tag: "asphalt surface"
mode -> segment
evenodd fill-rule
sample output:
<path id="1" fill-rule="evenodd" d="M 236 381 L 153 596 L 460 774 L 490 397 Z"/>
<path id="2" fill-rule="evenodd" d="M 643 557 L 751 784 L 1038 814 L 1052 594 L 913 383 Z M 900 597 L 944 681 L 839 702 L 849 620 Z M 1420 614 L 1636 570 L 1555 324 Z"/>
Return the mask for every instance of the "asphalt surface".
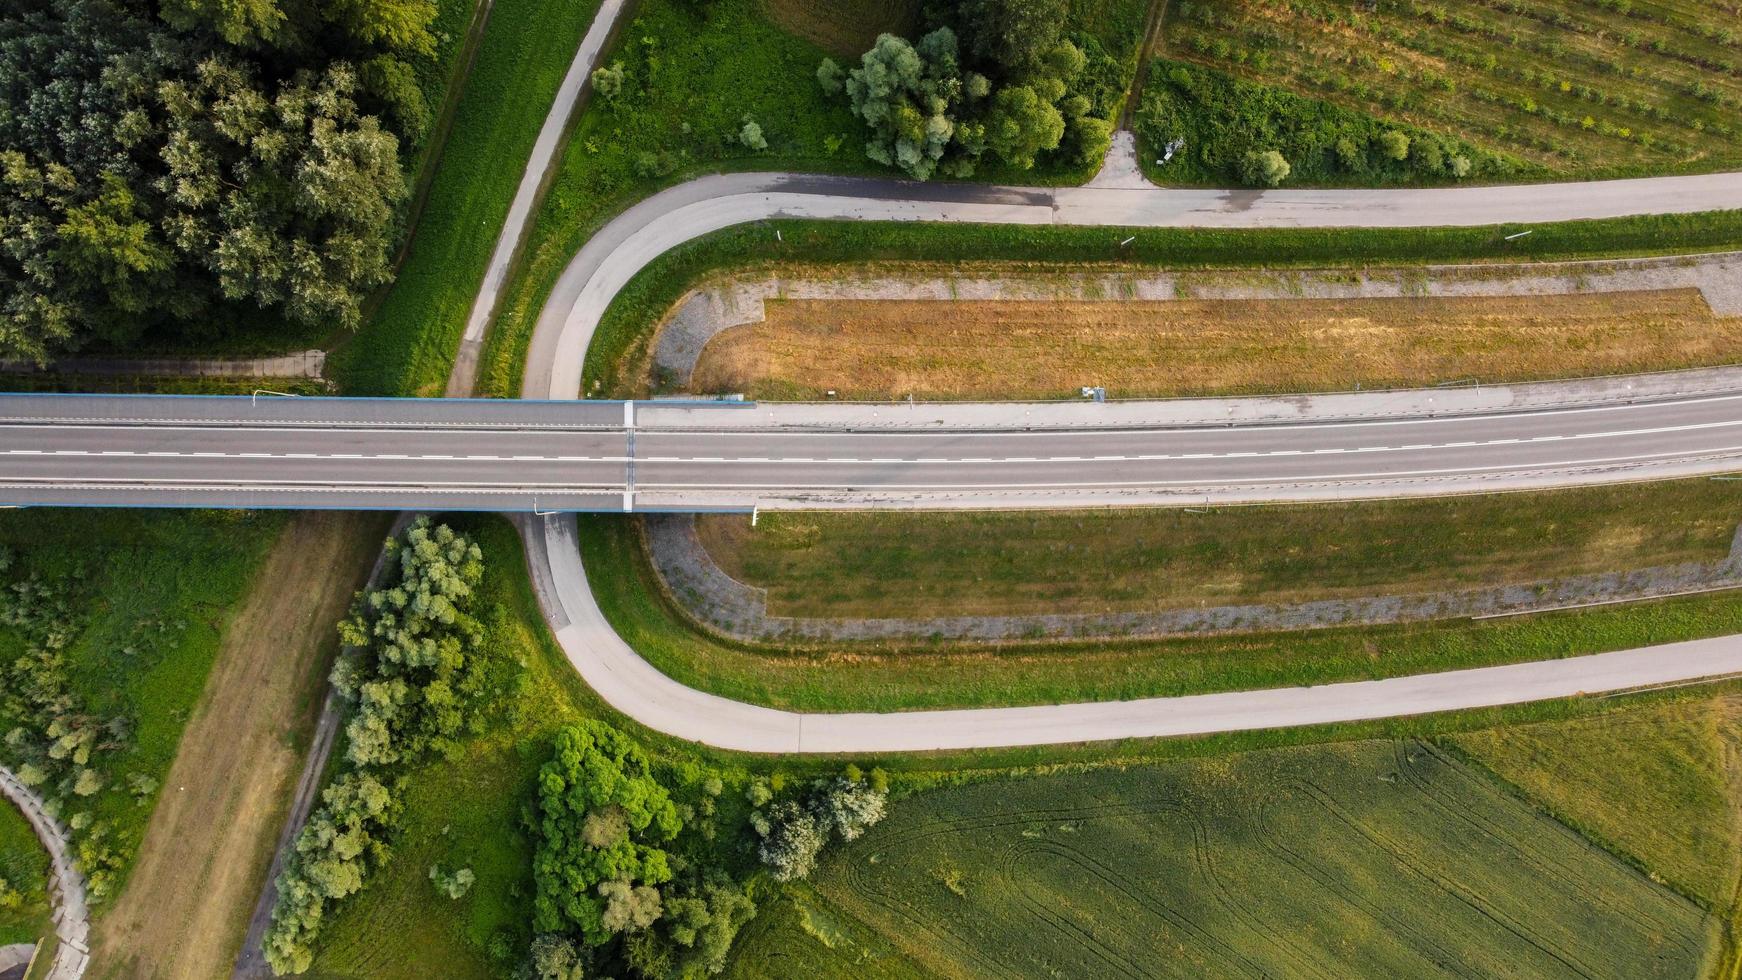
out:
<path id="1" fill-rule="evenodd" d="M 1098 426 L 1067 405 L 1024 404 L 961 406 L 981 419 L 975 427 L 916 428 L 898 409 L 841 430 L 750 405 L 675 406 L 641 403 L 340 399 L 281 399 L 16 395 L 0 398 L 0 504 L 479 509 L 510 511 L 910 506 L 992 508 L 1398 496 L 1544 487 L 1728 472 L 1742 467 L 1742 390 L 1698 397 L 1466 414 L 1236 425 Z"/>

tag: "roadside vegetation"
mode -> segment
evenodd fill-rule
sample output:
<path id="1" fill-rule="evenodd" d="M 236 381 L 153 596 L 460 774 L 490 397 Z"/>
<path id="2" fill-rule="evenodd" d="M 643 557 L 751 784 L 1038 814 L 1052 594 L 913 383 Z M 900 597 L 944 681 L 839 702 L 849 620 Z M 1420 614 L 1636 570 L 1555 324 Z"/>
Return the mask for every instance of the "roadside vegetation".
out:
<path id="1" fill-rule="evenodd" d="M 1480 146 L 1482 157 L 1460 149 L 1472 167 L 1462 176 L 1500 178 L 1558 173 L 1588 177 L 1724 169 L 1742 158 L 1735 112 L 1742 107 L 1742 39 L 1733 8 L 1719 0 L 1648 4 L 1619 0 L 1591 0 L 1569 5 L 1540 0 L 1499 0 L 1463 6 L 1404 0 L 1352 6 L 1308 0 L 1208 2 L 1186 0 L 1170 4 L 1164 34 L 1168 55 L 1201 66 L 1186 70 L 1203 123 L 1144 130 L 1151 151 L 1165 138 L 1184 137 L 1187 145 L 1159 176 L 1197 181 L 1220 175 L 1250 149 L 1280 149 L 1301 180 L 1327 184 L 1453 179 L 1451 146 Z M 1175 102 L 1174 65 L 1157 63 L 1144 101 Z M 1423 136 L 1441 151 L 1438 168 L 1417 142 L 1394 157 L 1381 141 L 1385 132 Z M 1383 118 L 1396 127 L 1362 138 L 1340 122 L 1354 112 Z M 1289 91 L 1348 111 L 1311 110 L 1312 125 L 1299 129 L 1282 118 L 1303 106 Z M 1358 151 L 1346 156 L 1337 144 L 1345 138 Z"/>
<path id="2" fill-rule="evenodd" d="M 10 29 L 0 44 L 0 235 L 9 245 L 0 258 L 0 354 L 41 361 L 96 343 L 124 347 L 151 330 L 187 337 L 229 334 L 241 322 L 287 323 L 298 331 L 358 326 L 365 295 L 386 281 L 415 163 L 446 77 L 444 57 L 455 38 L 434 33 L 441 10 L 436 0 L 340 4 L 225 3 L 132 0 L 25 1 L 8 11 Z"/>
<path id="3" fill-rule="evenodd" d="M 1507 236 L 1527 226 L 1407 229 L 1268 229 L 1246 230 L 1081 228 L 1058 226 L 927 225 L 784 220 L 722 230 L 676 247 L 646 266 L 618 293 L 599 326 L 587 354 L 583 392 L 590 397 L 640 397 L 646 380 L 648 347 L 657 325 L 688 290 L 721 271 L 753 273 L 803 265 L 815 275 L 828 268 L 876 262 L 996 262 L 1035 272 L 1093 272 L 1098 268 L 1171 269 L 1334 267 L 1489 261 L 1524 262 L 1726 250 L 1742 246 L 1742 212 L 1705 213 L 1529 225 L 1530 236 L 1508 240 Z M 484 352 L 479 394 L 518 395 L 534 320 L 514 316 L 499 322 Z"/>
<path id="4" fill-rule="evenodd" d="M 407 254 L 389 290 L 361 330 L 333 352 L 330 371 L 348 394 L 423 396 L 440 395 L 493 248 L 554 95 L 598 6 L 597 0 L 575 3 L 558 0 L 496 0 L 455 110 L 452 131 L 441 153 Z"/>
<path id="5" fill-rule="evenodd" d="M 763 513 L 753 528 L 748 514 L 698 515 L 698 535 L 711 557 L 731 576 L 766 592 L 770 615 L 854 618 L 1093 613 L 1434 592 L 1690 562 L 1717 562 L 1729 555 L 1742 511 L 1742 493 L 1733 482 L 1700 480 L 1410 500 L 1224 508 L 974 512 L 875 512 L 775 511 Z"/>
<path id="6" fill-rule="evenodd" d="M 706 345 L 685 390 L 700 393 L 737 392 L 757 400 L 1041 399 L 1075 398 L 1083 385 L 1098 385 L 1117 398 L 1283 393 L 1526 381 L 1632 373 L 1732 364 L 1742 357 L 1742 317 L 1717 317 L 1695 289 L 1520 296 L 1348 299 L 1009 301 L 917 300 L 767 300 L 765 321 L 725 330 Z M 947 274 L 972 279 L 995 278 L 1005 270 L 956 265 Z M 1175 289 L 1188 292 L 1189 275 Z"/>
<path id="7" fill-rule="evenodd" d="M 51 912 L 46 891 L 51 866 L 49 857 L 21 812 L 9 802 L 0 800 L 0 946 L 36 942 L 49 926 Z"/>
<path id="8" fill-rule="evenodd" d="M 1742 632 L 1742 595 L 1721 593 L 1520 617 L 1139 640 L 1054 641 L 1037 639 L 998 644 L 945 642 L 808 644 L 803 646 L 731 643 L 704 633 L 668 598 L 647 562 L 633 522 L 599 515 L 580 520 L 580 540 L 590 584 L 605 616 L 633 648 L 662 671 L 687 685 L 732 698 L 793 710 L 872 711 L 1098 701 L 1357 680 L 1561 657 Z"/>
<path id="9" fill-rule="evenodd" d="M 198 702 L 234 607 L 252 584 L 258 560 L 285 524 L 282 514 L 68 509 L 6 511 L 0 518 L 0 731 L 0 759 L 39 793 L 70 830 L 91 898 L 99 906 L 115 895 L 125 879 L 188 716 Z"/>
<path id="10" fill-rule="evenodd" d="M 645 0 L 594 77 L 595 98 L 573 123 L 566 150 L 527 241 L 524 258 L 506 287 L 480 373 L 479 394 L 500 394 L 510 389 L 509 371 L 559 273 L 592 233 L 611 216 L 661 188 L 707 172 L 752 170 L 895 175 L 901 171 L 867 159 L 865 123 L 854 115 L 844 90 L 830 96 L 816 79 L 824 57 L 840 57 L 845 35 L 832 35 L 833 51 L 805 38 L 818 35 L 816 4 L 725 0 L 699 5 L 682 0 Z M 1069 10 L 1064 33 L 1093 38 L 1104 51 L 1121 52 L 1123 80 L 1106 82 L 1108 90 L 1123 93 L 1135 68 L 1135 53 L 1146 5 L 1135 0 L 1078 0 Z M 1095 168 L 1059 169 L 1043 162 L 1039 170 L 1022 172 L 1022 180 L 1058 183 L 1079 181 Z M 1002 170 L 982 168 L 975 179 L 998 179 Z M 1013 9 L 1027 0 L 1010 0 Z"/>
<path id="11" fill-rule="evenodd" d="M 327 669 L 338 643 L 334 628 L 378 555 L 388 519 L 383 514 L 312 511 L 294 514 L 263 557 L 256 579 L 263 584 L 240 597 L 197 706 L 192 711 L 146 828 L 135 867 L 122 891 L 97 920 L 91 944 L 93 971 L 104 976 L 218 976 L 232 966 L 267 876 L 321 705 Z"/>

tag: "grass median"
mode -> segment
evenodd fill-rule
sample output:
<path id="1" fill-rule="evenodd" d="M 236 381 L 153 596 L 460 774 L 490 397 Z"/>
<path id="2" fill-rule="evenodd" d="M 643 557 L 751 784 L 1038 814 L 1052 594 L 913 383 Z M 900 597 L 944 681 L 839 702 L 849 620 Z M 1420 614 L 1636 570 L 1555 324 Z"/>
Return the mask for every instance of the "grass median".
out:
<path id="1" fill-rule="evenodd" d="M 698 533 L 709 554 L 733 578 L 766 591 L 770 615 L 836 618 L 922 617 L 1124 612 L 1236 603 L 1281 603 L 1380 595 L 1425 593 L 1691 562 L 1716 562 L 1728 556 L 1742 511 L 1742 490 L 1737 483 L 1704 479 L 1536 492 L 1390 501 L 1196 509 L 945 512 L 766 512 L 752 528 L 748 514 L 698 516 Z"/>
<path id="2" fill-rule="evenodd" d="M 581 518 L 581 545 L 591 585 L 607 618 L 631 646 L 664 672 L 687 685 L 736 699 L 796 710 L 875 711 L 1099 701 L 1368 679 L 1572 656 L 1742 631 L 1742 594 L 1722 593 L 1496 620 L 1460 620 L 1286 632 L 1087 642 L 824 644 L 800 648 L 727 642 L 702 633 L 663 593 L 629 519 L 599 516 Z M 1234 514 L 1264 515 L 1255 508 Z"/>

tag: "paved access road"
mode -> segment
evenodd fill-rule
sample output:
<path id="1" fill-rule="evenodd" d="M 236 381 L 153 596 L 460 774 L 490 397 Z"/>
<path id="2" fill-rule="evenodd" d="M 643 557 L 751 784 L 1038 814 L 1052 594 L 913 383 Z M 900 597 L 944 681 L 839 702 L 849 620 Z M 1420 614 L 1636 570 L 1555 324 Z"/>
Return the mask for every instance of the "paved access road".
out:
<path id="1" fill-rule="evenodd" d="M 1568 485 L 1731 471 L 1742 467 L 1742 390 L 1699 397 L 1526 410 L 1341 421 L 1315 420 L 1268 424 L 1116 425 L 1117 405 L 1100 421 L 1075 406 L 1009 404 L 927 408 L 935 426 L 919 427 L 899 407 L 841 429 L 753 405 L 354 399 L 281 399 L 16 395 L 0 398 L 0 504 L 437 508 L 512 511 L 818 507 L 1022 507 L 1397 496 Z M 978 420 L 952 425 L 952 414 Z"/>

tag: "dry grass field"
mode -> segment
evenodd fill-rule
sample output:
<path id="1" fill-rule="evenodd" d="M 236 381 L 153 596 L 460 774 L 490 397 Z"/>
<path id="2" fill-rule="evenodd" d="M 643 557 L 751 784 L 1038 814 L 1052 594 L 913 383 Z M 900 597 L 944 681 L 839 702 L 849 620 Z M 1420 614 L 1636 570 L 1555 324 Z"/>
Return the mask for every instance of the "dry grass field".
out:
<path id="1" fill-rule="evenodd" d="M 733 328 L 713 339 L 704 351 L 690 388 L 706 392 L 742 392 L 759 399 L 822 399 L 831 388 L 843 399 L 982 399 L 1075 397 L 1082 385 L 1102 385 L 1115 397 L 1328 390 L 1428 385 L 1473 378 L 1485 383 L 1670 369 L 1728 363 L 1742 356 L 1742 317 L 1717 318 L 1695 289 L 1518 297 L 1043 302 L 851 300 L 769 301 L 766 322 Z"/>
<path id="2" fill-rule="evenodd" d="M 913 0 L 765 0 L 766 13 L 771 21 L 788 32 L 812 42 L 840 59 L 857 60 L 862 53 L 870 48 L 879 34 L 890 33 L 911 38 L 919 23 L 919 4 Z"/>

